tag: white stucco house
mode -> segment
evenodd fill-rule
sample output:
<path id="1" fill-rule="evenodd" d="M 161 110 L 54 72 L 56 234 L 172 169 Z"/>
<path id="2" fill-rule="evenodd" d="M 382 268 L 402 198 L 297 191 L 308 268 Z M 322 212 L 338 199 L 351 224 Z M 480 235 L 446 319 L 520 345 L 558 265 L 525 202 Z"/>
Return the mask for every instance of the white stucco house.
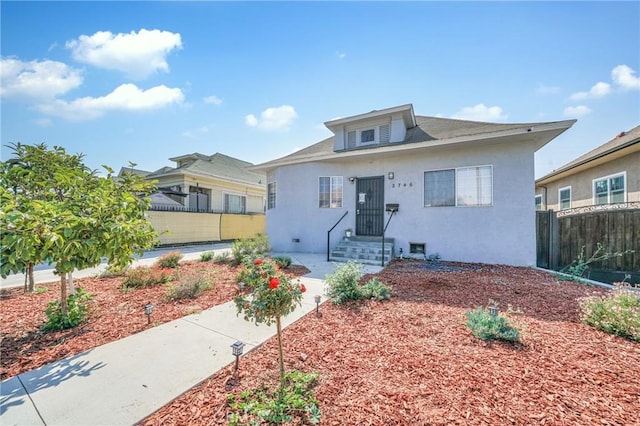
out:
<path id="1" fill-rule="evenodd" d="M 534 189 L 534 153 L 574 124 L 575 120 L 533 123 L 504 124 L 480 122 L 414 115 L 412 103 L 325 122 L 333 136 L 287 156 L 255 166 L 250 169 L 267 175 L 267 233 L 274 251 L 324 253 L 343 242 L 346 228 L 352 228 L 356 238 L 382 241 L 383 231 L 396 254 L 437 254 L 444 260 L 530 266 L 536 263 Z M 389 210 L 395 203 L 398 209 L 391 219 Z M 328 230 L 337 225 L 328 237 Z"/>

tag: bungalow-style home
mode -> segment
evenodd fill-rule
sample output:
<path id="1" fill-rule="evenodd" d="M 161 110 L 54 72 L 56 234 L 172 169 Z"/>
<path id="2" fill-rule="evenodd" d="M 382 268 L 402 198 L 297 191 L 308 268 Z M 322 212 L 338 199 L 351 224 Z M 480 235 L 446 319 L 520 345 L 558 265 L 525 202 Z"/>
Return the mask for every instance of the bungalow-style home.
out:
<path id="1" fill-rule="evenodd" d="M 151 197 L 153 209 L 165 210 L 231 213 L 264 213 L 266 192 L 266 175 L 247 169 L 254 164 L 218 153 L 209 156 L 198 153 L 192 153 L 168 159 L 176 163 L 176 167 L 164 167 L 153 172 L 138 169 L 122 168 L 120 173 L 127 171 L 139 174 L 149 180 L 157 180 L 158 192 Z"/>
<path id="2" fill-rule="evenodd" d="M 267 175 L 267 233 L 274 251 L 330 252 L 333 260 L 354 257 L 363 263 L 386 262 L 393 256 L 430 256 L 448 260 L 530 266 L 536 263 L 535 211 L 531 199 L 534 194 L 534 152 L 572 126 L 575 120 L 535 123 L 500 124 L 415 115 L 411 103 L 326 122 L 326 127 L 333 132 L 333 136 L 287 156 L 250 168 Z M 368 241 L 385 249 L 371 257 L 372 248 L 361 245 Z M 344 236 L 347 229 L 353 230 L 353 237 Z"/>
<path id="3" fill-rule="evenodd" d="M 608 142 L 583 155 L 555 170 L 536 181 L 535 205 L 537 210 L 553 210 L 557 211 L 594 206 L 610 207 L 624 203 L 640 202 L 640 125 L 626 132 L 622 132 Z"/>

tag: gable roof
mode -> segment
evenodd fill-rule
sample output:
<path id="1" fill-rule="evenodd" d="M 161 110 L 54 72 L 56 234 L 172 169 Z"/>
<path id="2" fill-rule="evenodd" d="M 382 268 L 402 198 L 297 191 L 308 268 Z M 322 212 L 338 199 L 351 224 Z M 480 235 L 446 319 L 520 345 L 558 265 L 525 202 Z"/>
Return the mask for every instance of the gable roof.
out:
<path id="1" fill-rule="evenodd" d="M 550 122 L 518 123 L 507 124 L 482 122 L 426 116 L 415 116 L 415 126 L 407 129 L 405 139 L 401 142 L 379 144 L 374 147 L 367 147 L 338 151 L 334 151 L 334 140 L 333 136 L 284 157 L 257 165 L 249 169 L 257 171 L 266 171 L 280 166 L 315 161 L 348 158 L 352 160 L 354 156 L 375 155 L 410 150 L 431 148 L 454 144 L 477 143 L 491 139 L 497 140 L 508 137 L 519 137 L 523 140 L 535 140 L 538 149 L 572 126 L 577 120 L 570 120 Z"/>
<path id="2" fill-rule="evenodd" d="M 195 153 L 171 158 L 169 159 L 173 161 L 194 160 L 178 167 L 164 167 L 151 173 L 146 176 L 148 178 L 156 178 L 162 176 L 178 175 L 187 174 L 238 182 L 247 184 L 264 186 L 265 176 L 261 173 L 248 170 L 252 163 L 241 160 L 219 153 L 209 156 L 198 153 Z"/>
<path id="3" fill-rule="evenodd" d="M 584 154 L 535 181 L 537 185 L 547 183 L 578 171 L 572 169 L 576 169 L 582 166 L 586 166 L 590 163 L 611 155 L 624 149 L 640 143 L 640 125 L 626 132 L 622 132 L 613 139 L 606 143 Z"/>

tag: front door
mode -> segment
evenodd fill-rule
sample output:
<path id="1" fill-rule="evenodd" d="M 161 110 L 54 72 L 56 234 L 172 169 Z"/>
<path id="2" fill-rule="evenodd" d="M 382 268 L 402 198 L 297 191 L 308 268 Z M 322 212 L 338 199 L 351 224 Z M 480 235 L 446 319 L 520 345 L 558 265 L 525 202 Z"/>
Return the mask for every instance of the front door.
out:
<path id="1" fill-rule="evenodd" d="M 356 235 L 369 236 L 382 236 L 384 217 L 384 176 L 379 177 L 357 178 L 356 195 Z"/>

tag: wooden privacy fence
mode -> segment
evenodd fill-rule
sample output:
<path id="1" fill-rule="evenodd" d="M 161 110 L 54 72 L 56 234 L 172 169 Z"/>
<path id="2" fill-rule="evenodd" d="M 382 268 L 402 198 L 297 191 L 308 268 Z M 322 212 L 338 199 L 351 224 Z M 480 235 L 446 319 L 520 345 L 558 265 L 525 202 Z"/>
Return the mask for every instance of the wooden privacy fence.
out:
<path id="1" fill-rule="evenodd" d="M 584 258 L 589 259 L 597 249 L 598 243 L 602 244 L 604 249 L 602 253 L 613 253 L 633 250 L 634 252 L 589 265 L 604 270 L 633 272 L 640 271 L 640 208 L 623 208 L 614 210 L 598 210 L 581 213 L 557 212 L 551 210 L 536 212 L 537 256 L 537 266 L 548 269 L 559 270 L 575 261 L 580 255 L 584 246 Z"/>
<path id="2" fill-rule="evenodd" d="M 151 210 L 147 212 L 152 225 L 159 235 L 160 245 L 234 240 L 241 238 L 246 238 L 265 233 L 265 214 L 236 214 L 191 212 L 159 211 Z"/>

